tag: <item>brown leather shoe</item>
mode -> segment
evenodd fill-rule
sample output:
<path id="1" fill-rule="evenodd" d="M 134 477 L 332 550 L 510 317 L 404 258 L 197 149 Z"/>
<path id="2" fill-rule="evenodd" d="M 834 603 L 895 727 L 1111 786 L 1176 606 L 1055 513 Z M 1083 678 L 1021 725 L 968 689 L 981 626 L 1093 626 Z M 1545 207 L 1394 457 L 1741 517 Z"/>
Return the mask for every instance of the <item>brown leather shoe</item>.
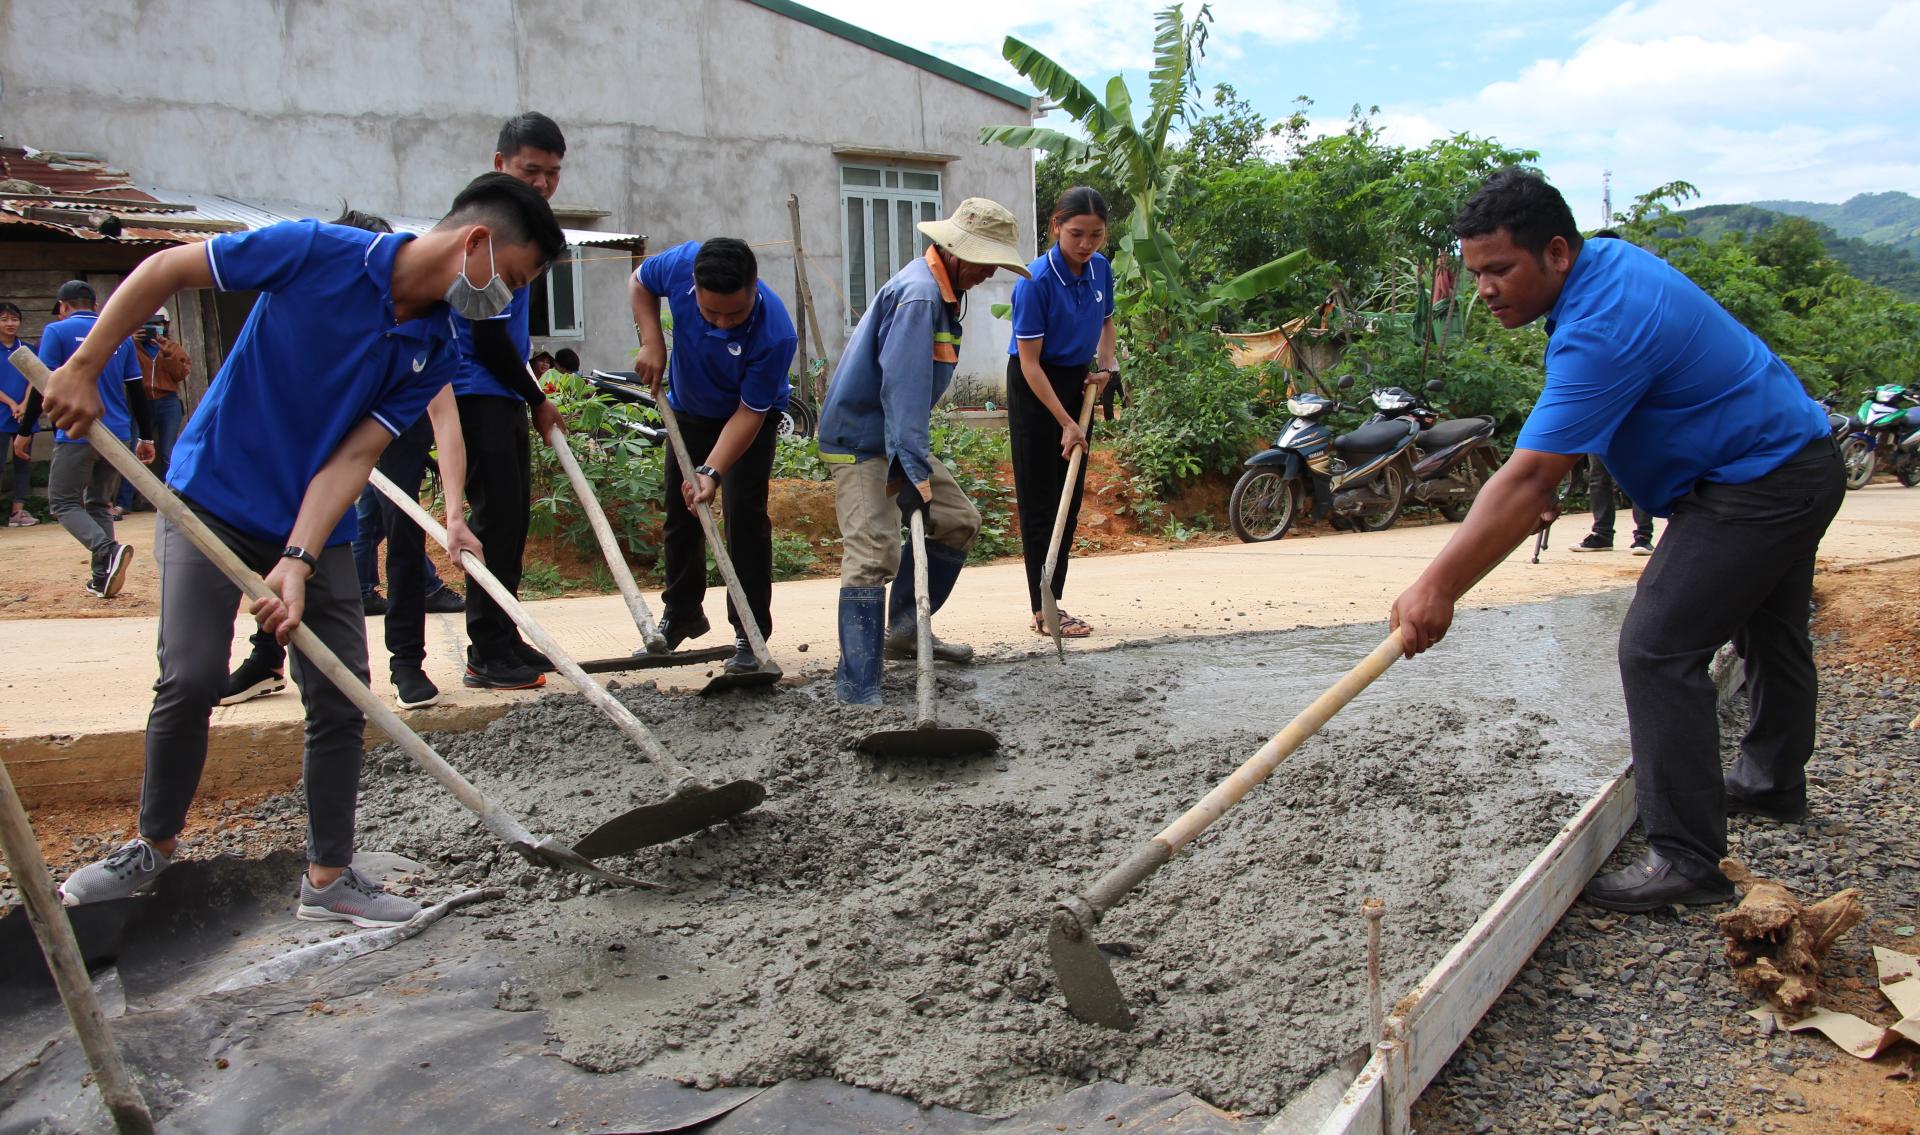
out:
<path id="1" fill-rule="evenodd" d="M 1732 901 L 1735 896 L 1733 885 L 1723 879 L 1717 885 L 1698 883 L 1675 870 L 1673 864 L 1650 849 L 1640 860 L 1620 870 L 1594 877 L 1581 894 L 1587 902 L 1605 909 L 1624 912 L 1642 912 L 1656 910 L 1672 904 L 1705 905 Z"/>

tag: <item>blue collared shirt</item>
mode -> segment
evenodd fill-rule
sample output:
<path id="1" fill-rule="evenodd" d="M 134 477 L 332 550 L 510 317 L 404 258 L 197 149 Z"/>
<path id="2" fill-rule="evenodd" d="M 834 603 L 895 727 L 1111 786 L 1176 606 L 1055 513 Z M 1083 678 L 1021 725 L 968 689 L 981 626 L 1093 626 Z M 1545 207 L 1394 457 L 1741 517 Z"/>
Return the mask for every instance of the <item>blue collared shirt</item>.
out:
<path id="1" fill-rule="evenodd" d="M 12 399 L 24 405 L 30 392 L 30 385 L 25 377 L 7 359 L 13 350 L 23 346 L 34 349 L 34 345 L 23 338 L 17 338 L 12 348 L 0 347 L 0 388 Z M 17 434 L 20 422 L 10 409 L 0 406 L 0 434 Z M 0 456 L 0 462 L 6 460 Z"/>
<path id="2" fill-rule="evenodd" d="M 935 275 L 931 256 L 910 261 L 877 291 L 847 345 L 830 384 L 816 433 L 822 452 L 854 455 L 858 459 L 882 457 L 899 462 L 908 479 L 921 484 L 931 477 L 930 425 L 931 411 L 952 381 L 962 337 L 962 309 L 948 281 Z"/>
<path id="3" fill-rule="evenodd" d="M 1076 276 L 1056 245 L 1029 265 L 1031 277 L 1015 281 L 1012 298 L 1013 338 L 1008 347 L 1008 355 L 1017 355 L 1020 340 L 1041 340 L 1040 360 L 1049 365 L 1076 366 L 1088 364 L 1095 359 L 1103 327 L 1114 311 L 1111 265 L 1104 255 L 1096 252 Z"/>
<path id="4" fill-rule="evenodd" d="M 141 380 L 142 374 L 131 339 L 126 339 L 118 346 L 97 377 L 97 387 L 103 410 L 100 419 L 116 437 L 125 439 L 132 435 L 132 420 L 125 387 L 126 382 Z M 37 354 L 49 370 L 55 370 L 67 361 L 94 326 L 97 316 L 95 311 L 79 311 L 48 325 L 43 331 Z M 85 437 L 71 437 L 63 430 L 56 430 L 55 444 L 87 444 Z"/>
<path id="5" fill-rule="evenodd" d="M 745 323 L 726 331 L 712 326 L 700 313 L 695 297 L 694 264 L 700 245 L 690 240 L 647 258 L 633 275 L 646 289 L 667 303 L 674 323 L 668 400 L 676 411 L 712 419 L 726 419 L 742 406 L 760 414 L 786 407 L 791 393 L 789 373 L 797 345 L 797 335 L 784 305 L 764 281 L 756 281 L 756 303 Z"/>
<path id="6" fill-rule="evenodd" d="M 1674 502 L 1700 482 L 1742 484 L 1766 475 L 1829 430 L 1824 409 L 1808 395 L 1793 372 L 1756 336 L 1668 262 L 1622 239 L 1595 239 L 1584 242 L 1548 319 L 1545 390 L 1521 431 L 1516 447 L 1564 455 L 1598 452 L 1621 487 L 1636 504 L 1657 516 L 1670 516 Z"/>
<path id="7" fill-rule="evenodd" d="M 237 529 L 262 540 L 280 541 L 290 533 L 309 484 L 353 429 L 370 416 L 396 436 L 418 419 L 433 396 L 452 380 L 456 357 L 451 312 L 441 303 L 423 317 L 396 323 L 391 288 L 394 255 L 412 235 L 380 234 L 313 221 L 284 222 L 257 231 L 217 236 L 206 245 L 218 289 L 261 292 L 233 348 L 177 442 L 168 475 L 168 485 Z M 357 525 L 349 510 L 326 538 L 327 547 L 351 542 Z"/>
<path id="8" fill-rule="evenodd" d="M 450 313 L 458 338 L 458 361 L 454 381 L 456 395 L 465 397 L 474 395 L 509 398 L 522 400 L 522 395 L 506 386 L 476 356 L 473 343 L 472 322 L 456 313 Z M 530 355 L 530 287 L 516 290 L 507 306 L 493 321 L 503 321 L 518 358 L 524 362 Z"/>

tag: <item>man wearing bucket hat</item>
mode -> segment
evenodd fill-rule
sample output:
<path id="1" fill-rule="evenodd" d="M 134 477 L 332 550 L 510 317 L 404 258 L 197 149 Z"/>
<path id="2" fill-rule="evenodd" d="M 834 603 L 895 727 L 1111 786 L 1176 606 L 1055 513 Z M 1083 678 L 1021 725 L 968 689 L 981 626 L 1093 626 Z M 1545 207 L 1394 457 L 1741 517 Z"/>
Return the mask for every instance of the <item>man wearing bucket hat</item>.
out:
<path id="1" fill-rule="evenodd" d="M 965 293 L 1003 267 L 1023 277 L 1029 276 L 1014 215 L 993 200 L 971 198 L 962 201 L 950 219 L 918 223 L 917 229 L 932 242 L 924 257 L 907 264 L 877 291 L 854 332 L 833 377 L 817 428 L 820 452 L 834 475 L 837 519 L 843 540 L 839 620 L 840 656 L 836 694 L 842 702 L 879 705 L 883 654 L 910 652 L 915 622 L 911 550 L 900 543 L 901 520 L 918 510 L 926 521 L 929 604 L 936 612 L 951 592 L 981 523 L 979 513 L 929 447 L 932 409 L 952 381 L 961 341 Z M 952 662 L 971 661 L 971 647 L 935 641 L 935 658 Z"/>

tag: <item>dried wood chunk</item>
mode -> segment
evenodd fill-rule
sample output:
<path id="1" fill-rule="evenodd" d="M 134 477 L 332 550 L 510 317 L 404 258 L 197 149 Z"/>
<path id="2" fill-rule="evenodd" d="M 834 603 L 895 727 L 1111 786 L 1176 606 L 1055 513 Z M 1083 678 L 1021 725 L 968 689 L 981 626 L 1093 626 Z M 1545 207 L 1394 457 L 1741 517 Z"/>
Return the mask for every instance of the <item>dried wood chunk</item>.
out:
<path id="1" fill-rule="evenodd" d="M 1859 888 L 1847 888 L 1812 906 L 1803 906 L 1783 884 L 1753 875 L 1739 860 L 1723 859 L 1719 867 L 1745 897 L 1736 908 L 1715 918 L 1725 938 L 1726 954 L 1739 986 L 1761 993 L 1778 1008 L 1796 1017 L 1812 1009 L 1818 1001 L 1821 964 L 1835 941 L 1867 914 Z"/>

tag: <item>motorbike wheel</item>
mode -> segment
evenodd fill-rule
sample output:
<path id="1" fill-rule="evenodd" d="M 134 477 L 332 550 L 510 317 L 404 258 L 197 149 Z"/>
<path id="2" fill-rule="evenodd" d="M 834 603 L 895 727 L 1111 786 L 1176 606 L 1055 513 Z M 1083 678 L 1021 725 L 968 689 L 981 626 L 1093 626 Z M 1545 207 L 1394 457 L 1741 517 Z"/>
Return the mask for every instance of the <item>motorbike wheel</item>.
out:
<path id="1" fill-rule="evenodd" d="M 1899 465 L 1895 471 L 1901 485 L 1911 488 L 1920 485 L 1920 460 L 1910 458 Z"/>
<path id="2" fill-rule="evenodd" d="M 1849 437 L 1841 443 L 1840 450 L 1845 470 L 1845 487 L 1849 490 L 1860 489 L 1871 480 L 1875 466 L 1875 453 L 1864 441 L 1855 437 Z"/>
<path id="3" fill-rule="evenodd" d="M 1228 519 L 1233 532 L 1244 542 L 1265 542 L 1279 539 L 1288 531 L 1297 516 L 1300 502 L 1296 484 L 1272 467 L 1262 466 L 1248 469 L 1234 486 L 1228 505 Z"/>
<path id="4" fill-rule="evenodd" d="M 1387 530 L 1396 523 L 1405 503 L 1406 478 L 1398 464 L 1389 466 L 1380 471 L 1378 483 L 1386 503 L 1384 507 L 1377 511 L 1359 513 L 1353 517 L 1354 526 L 1362 531 L 1374 532 Z"/>

